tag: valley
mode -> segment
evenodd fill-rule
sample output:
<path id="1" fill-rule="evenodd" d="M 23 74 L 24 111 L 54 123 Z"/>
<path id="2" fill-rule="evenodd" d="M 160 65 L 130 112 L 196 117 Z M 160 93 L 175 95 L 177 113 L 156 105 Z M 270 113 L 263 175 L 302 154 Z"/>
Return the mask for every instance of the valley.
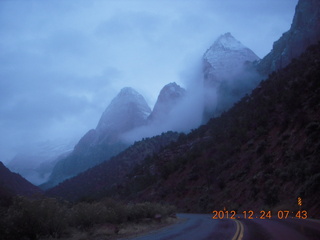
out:
<path id="1" fill-rule="evenodd" d="M 39 168 L 37 155 L 16 155 L 9 168 L 0 161 L 0 237 L 5 240 L 27 239 L 34 240 L 64 239 L 69 240 L 127 239 L 138 240 L 175 240 L 230 239 L 234 240 L 269 239 L 319 239 L 320 185 L 320 2 L 316 0 L 299 0 L 290 29 L 275 41 L 270 52 L 261 59 L 250 49 L 228 32 L 219 36 L 201 56 L 201 73 L 189 79 L 191 83 L 181 86 L 169 78 L 158 94 L 153 109 L 149 105 L 150 96 L 143 91 L 144 96 L 132 87 L 123 87 L 103 111 L 96 126 L 86 132 L 71 150 L 64 150 L 60 156 Z M 32 185 L 21 174 L 29 175 L 35 173 L 47 181 L 38 186 Z M 150 86 L 156 83 L 149 79 Z M 23 168 L 25 161 L 30 163 Z"/>

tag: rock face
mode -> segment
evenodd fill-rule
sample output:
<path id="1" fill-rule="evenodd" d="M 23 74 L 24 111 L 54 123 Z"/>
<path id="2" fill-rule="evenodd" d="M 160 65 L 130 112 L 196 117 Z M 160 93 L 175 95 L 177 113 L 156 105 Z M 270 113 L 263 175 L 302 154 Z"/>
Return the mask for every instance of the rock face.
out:
<path id="1" fill-rule="evenodd" d="M 260 62 L 257 67 L 260 73 L 267 75 L 274 71 L 282 68 L 286 66 L 290 63 L 293 58 L 297 58 L 300 54 L 304 52 L 309 45 L 317 43 L 320 39 L 320 1 L 316 0 L 299 0 L 298 5 L 297 3 L 295 14 L 290 30 L 283 34 L 281 38 L 274 43 L 272 51 L 266 56 Z"/>
<path id="2" fill-rule="evenodd" d="M 75 147 L 71 154 L 57 163 L 53 170 L 48 182 L 40 186 L 44 189 L 50 188 L 56 185 L 66 179 L 74 176 L 110 158 L 125 149 L 129 145 L 121 141 L 120 135 L 135 128 L 146 124 L 148 115 L 150 114 L 151 110 L 143 97 L 132 88 L 123 88 L 120 92 L 111 102 L 102 115 L 96 129 L 92 129 L 83 136 Z"/>
<path id="3" fill-rule="evenodd" d="M 107 141 L 118 140 L 113 138 L 117 138 L 118 135 L 132 129 L 146 124 L 146 119 L 151 114 L 151 110 L 142 95 L 141 95 L 132 88 L 127 87 L 122 89 L 118 95 L 113 99 L 111 103 L 105 111 L 102 116 L 96 128 L 96 130 L 99 136 L 99 142 L 103 141 Z"/>
<path id="4" fill-rule="evenodd" d="M 255 53 L 233 37 L 230 33 L 226 33 L 218 38 L 210 48 L 205 53 L 203 57 L 203 70 L 204 78 L 205 100 L 205 115 L 213 116 L 218 115 L 224 110 L 228 109 L 234 102 L 240 98 L 250 89 L 250 90 L 255 86 L 257 82 L 256 80 L 257 76 L 251 68 L 252 62 L 259 60 L 259 58 Z"/>
<path id="5" fill-rule="evenodd" d="M 131 144 L 144 138 L 148 137 L 152 137 L 168 131 L 183 131 L 186 129 L 181 129 L 181 120 L 185 117 L 181 114 L 184 102 L 186 99 L 186 90 L 174 82 L 166 85 L 162 88 L 159 94 L 153 110 L 149 116 L 148 116 L 146 124 L 140 127 L 134 128 L 133 130 L 129 131 L 122 135 L 123 141 Z"/>
<path id="6" fill-rule="evenodd" d="M 246 47 L 232 36 L 230 32 L 220 36 L 214 43 L 205 53 L 203 57 L 204 65 L 204 72 L 205 80 L 206 84 L 217 84 L 222 81 L 229 78 L 230 76 L 235 74 L 242 69 L 244 63 L 248 61 L 252 62 L 260 59 L 253 51 Z"/>
<path id="7" fill-rule="evenodd" d="M 36 194 L 40 194 L 41 190 L 29 182 L 18 174 L 11 172 L 8 168 L 7 169 L 1 161 L 0 164 L 0 203 L 2 198 L 10 197 L 15 195 L 32 196 Z"/>
<path id="8" fill-rule="evenodd" d="M 161 90 L 156 103 L 152 112 L 149 117 L 148 116 L 149 121 L 163 121 L 174 108 L 182 99 L 186 94 L 186 90 L 174 82 L 166 85 Z"/>

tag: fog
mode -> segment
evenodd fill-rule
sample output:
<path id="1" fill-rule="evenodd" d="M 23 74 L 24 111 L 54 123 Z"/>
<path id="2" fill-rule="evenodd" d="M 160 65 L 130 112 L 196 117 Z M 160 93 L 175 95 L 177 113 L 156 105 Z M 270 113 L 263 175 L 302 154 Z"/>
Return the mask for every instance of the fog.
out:
<path id="1" fill-rule="evenodd" d="M 240 65 L 231 71 L 225 73 L 214 79 L 217 81 L 213 83 L 203 83 L 203 68 L 201 58 L 196 62 L 192 62 L 192 66 L 180 75 L 186 87 L 186 94 L 175 105 L 171 105 L 172 109 L 165 116 L 161 115 L 157 118 L 151 120 L 144 126 L 132 130 L 122 135 L 120 139 L 130 144 L 143 138 L 155 136 L 167 131 L 174 131 L 187 133 L 205 123 L 212 117 L 217 117 L 223 112 L 229 109 L 244 96 L 252 91 L 261 81 L 264 77 L 257 72 L 252 66 Z"/>
<path id="2" fill-rule="evenodd" d="M 202 82 L 202 63 L 201 59 L 194 58 L 195 61 L 190 61 L 191 67 L 181 72 L 180 76 L 181 80 L 184 84 L 186 92 L 177 102 L 175 102 L 168 113 L 157 116 L 148 121 L 146 125 L 132 130 L 122 135 L 121 140 L 129 144 L 147 137 L 151 137 L 169 131 L 174 131 L 187 133 L 191 130 L 197 127 L 203 123 L 204 97 L 204 90 Z"/>
<path id="3" fill-rule="evenodd" d="M 252 67 L 250 67 L 243 65 L 245 66 L 239 66 L 233 71 L 226 73 L 222 76 L 220 74 L 220 79 L 219 83 L 211 85 L 207 85 L 204 90 L 204 95 L 208 98 L 205 102 L 205 111 L 207 115 L 204 121 L 208 120 L 208 117 L 214 117 L 219 116 L 222 112 L 226 111 L 234 105 L 238 101 L 247 94 L 248 94 L 266 77 L 261 75 Z"/>
<path id="4" fill-rule="evenodd" d="M 163 123 L 163 129 L 173 128 L 183 131 L 199 124 L 200 119 L 196 113 L 200 108 L 202 94 L 196 83 L 199 77 L 199 63 L 203 54 L 220 34 L 229 32 L 261 58 L 271 50 L 273 42 L 289 29 L 297 0 L 250 0 L 236 1 L 202 0 L 198 1 L 184 0 L 165 1 L 145 0 L 121 1 L 109 0 L 92 1 L 80 0 L 57 1 L 29 0 L 0 1 L 0 161 L 7 163 L 18 154 L 36 155 L 42 148 L 43 143 L 47 143 L 56 151 L 67 151 L 90 129 L 95 128 L 103 111 L 122 88 L 128 86 L 133 87 L 145 97 L 149 105 L 153 106 L 162 87 L 170 82 L 176 82 L 188 90 L 192 89 L 192 95 L 182 102 L 170 118 L 170 122 Z M 148 133 L 152 134 L 151 129 L 145 129 Z M 181 125 L 181 117 L 186 120 Z"/>

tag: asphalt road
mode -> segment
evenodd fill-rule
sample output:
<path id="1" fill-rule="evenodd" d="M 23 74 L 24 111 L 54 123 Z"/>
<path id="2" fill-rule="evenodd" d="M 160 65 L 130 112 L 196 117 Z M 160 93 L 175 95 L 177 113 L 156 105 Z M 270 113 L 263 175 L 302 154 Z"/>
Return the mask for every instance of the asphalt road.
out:
<path id="1" fill-rule="evenodd" d="M 213 220 L 212 215 L 206 214 L 177 214 L 178 217 L 185 220 L 177 224 L 170 226 L 166 228 L 149 234 L 134 238 L 128 238 L 131 240 L 202 240 L 225 239 L 232 239 L 236 231 L 237 227 L 236 223 L 231 220 Z"/>
<path id="2" fill-rule="evenodd" d="M 178 214 L 178 217 L 185 220 L 179 223 L 151 233 L 138 237 L 127 239 L 134 240 L 225 240 L 278 240 L 282 240 L 286 239 L 295 240 L 320 240 L 320 221 L 307 219 L 306 220 L 292 219 L 281 220 L 276 218 L 270 219 L 255 219 L 251 220 L 247 219 L 231 220 L 232 219 L 214 220 L 212 219 L 212 215 L 206 214 Z"/>
<path id="3" fill-rule="evenodd" d="M 286 239 L 293 240 L 320 240 L 320 220 L 300 219 L 287 219 L 283 220 L 275 218 L 266 220 L 268 219 L 240 220 L 244 226 L 244 236 L 243 240 L 251 240 L 255 239 L 266 240 L 282 240 Z"/>

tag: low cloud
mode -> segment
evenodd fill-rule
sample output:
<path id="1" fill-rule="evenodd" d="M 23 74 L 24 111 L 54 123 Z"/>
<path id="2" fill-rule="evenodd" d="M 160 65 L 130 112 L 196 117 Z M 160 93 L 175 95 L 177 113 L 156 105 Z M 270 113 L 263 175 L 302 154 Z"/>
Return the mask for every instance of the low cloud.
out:
<path id="1" fill-rule="evenodd" d="M 201 70 L 202 68 L 200 58 L 199 62 L 193 61 L 194 65 L 179 74 L 186 88 L 186 93 L 172 108 L 169 112 L 160 118 L 156 118 L 151 120 L 148 124 L 132 130 L 126 133 L 121 136 L 122 140 L 126 142 L 131 144 L 135 141 L 139 141 L 143 138 L 150 137 L 169 131 L 174 131 L 187 133 L 191 130 L 198 127 L 202 123 L 203 119 L 204 97 L 202 80 L 203 78 Z"/>

